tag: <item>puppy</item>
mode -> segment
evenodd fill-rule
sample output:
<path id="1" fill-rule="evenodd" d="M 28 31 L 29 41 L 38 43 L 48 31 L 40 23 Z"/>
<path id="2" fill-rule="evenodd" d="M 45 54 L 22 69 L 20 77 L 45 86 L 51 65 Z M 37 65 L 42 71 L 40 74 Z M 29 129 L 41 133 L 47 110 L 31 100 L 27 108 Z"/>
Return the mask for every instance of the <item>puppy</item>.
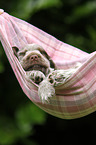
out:
<path id="1" fill-rule="evenodd" d="M 40 45 L 36 44 L 27 44 L 25 47 L 20 50 L 16 47 L 13 47 L 13 51 L 16 57 L 19 59 L 20 63 L 25 71 L 26 71 L 27 77 L 32 80 L 36 83 L 39 84 L 38 93 L 39 96 L 42 102 L 43 103 L 48 102 L 50 98 L 55 96 L 55 87 L 60 86 L 58 85 L 64 84 L 64 83 L 71 75 L 75 73 L 82 64 L 81 63 L 77 63 L 74 67 L 67 70 L 57 70 L 55 65 L 54 63 L 45 51 Z"/>
<path id="2" fill-rule="evenodd" d="M 20 63 L 25 71 L 27 72 L 28 77 L 34 81 L 34 82 L 38 84 L 43 80 L 44 80 L 47 75 L 52 71 L 50 70 L 56 69 L 56 67 L 54 63 L 42 47 L 43 46 L 41 46 L 37 44 L 28 44 L 20 50 L 17 47 L 13 47 L 13 51 L 15 55 L 19 59 Z"/>

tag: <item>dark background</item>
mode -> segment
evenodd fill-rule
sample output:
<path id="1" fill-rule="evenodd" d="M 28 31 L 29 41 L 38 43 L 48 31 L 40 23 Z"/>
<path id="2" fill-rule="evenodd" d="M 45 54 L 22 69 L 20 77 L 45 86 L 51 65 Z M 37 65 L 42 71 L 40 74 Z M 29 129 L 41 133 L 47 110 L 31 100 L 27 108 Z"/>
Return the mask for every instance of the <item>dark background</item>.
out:
<path id="1" fill-rule="evenodd" d="M 19 85 L 7 59 L 1 43 L 0 44 L 0 145 L 60 145 L 64 144 L 69 145 L 84 145 L 89 144 L 93 145 L 96 141 L 96 114 L 95 112 L 85 117 L 73 120 L 63 120 L 49 115 L 40 109 L 31 102 L 25 95 Z M 54 36 L 58 39 L 64 42 L 79 48 L 80 49 L 89 53 L 95 51 L 96 47 L 96 0 L 15 0 L 17 1 L 11 0 L 2 0 L 0 3 L 0 7 L 10 14 L 26 21 Z"/>

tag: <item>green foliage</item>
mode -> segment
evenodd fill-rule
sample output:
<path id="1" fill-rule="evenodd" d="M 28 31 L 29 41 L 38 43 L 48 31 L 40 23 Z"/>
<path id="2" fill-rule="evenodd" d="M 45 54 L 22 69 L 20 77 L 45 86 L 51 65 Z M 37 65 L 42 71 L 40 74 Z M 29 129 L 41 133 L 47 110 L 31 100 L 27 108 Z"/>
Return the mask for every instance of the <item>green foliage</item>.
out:
<path id="1" fill-rule="evenodd" d="M 3 52 L 1 48 L 0 50 L 0 73 L 3 73 L 4 71 L 4 65 L 2 60 Z"/>
<path id="2" fill-rule="evenodd" d="M 36 13 L 36 12 L 41 10 L 42 9 L 47 9 L 51 7 L 60 5 L 61 1 L 60 3 L 60 0 L 19 0 L 18 3 L 16 1 L 15 10 L 13 10 L 12 14 L 15 15 L 15 16 L 20 18 L 27 19 L 32 16 L 32 14 Z"/>
<path id="3" fill-rule="evenodd" d="M 78 21 L 80 19 L 88 17 L 96 12 L 96 1 L 88 1 L 90 2 L 86 2 L 86 3 L 75 8 L 74 8 L 72 13 L 70 17 L 69 16 L 69 20 L 71 20 L 71 23 Z"/>
<path id="4" fill-rule="evenodd" d="M 34 125 L 38 124 L 41 125 L 45 123 L 46 119 L 46 114 L 41 110 L 31 103 L 29 103 L 25 105 L 23 106 L 19 106 L 21 107 L 17 109 L 15 113 L 15 117 L 14 118 L 10 118 L 10 117 L 6 115 L 6 116 L 4 115 L 0 116 L 0 144 L 3 145 L 7 145 L 11 144 L 10 145 L 16 142 L 20 139 L 23 140 L 24 137 L 25 142 L 26 142 L 26 145 L 28 145 L 27 143 L 28 142 L 33 143 L 29 140 L 28 141 L 27 139 L 28 135 L 33 134 L 34 132 Z M 34 142 L 35 145 L 37 143 L 35 142 Z M 27 142 L 26 141 L 27 140 Z"/>
<path id="5" fill-rule="evenodd" d="M 8 0 L 2 0 L 1 2 L 0 0 L 0 5 L 5 11 L 14 16 L 19 18 L 24 19 L 29 22 L 45 31 L 63 41 L 67 43 L 77 47 L 87 52 L 92 52 L 96 50 L 96 1 L 94 0 L 58 0 L 19 0 L 15 1 L 11 0 L 7 1 Z M 33 137 L 36 131 L 35 128 L 36 125 L 43 126 L 46 121 L 46 113 L 30 102 L 26 96 L 23 93 L 17 82 L 6 57 L 1 45 L 0 46 L 0 145 L 13 145 L 18 144 L 18 142 L 22 145 L 35 145 L 39 144 L 37 140 L 33 140 L 28 137 Z M 57 128 L 62 130 L 62 125 L 61 123 L 60 125 L 61 127 L 57 127 Z M 57 124 L 58 126 L 59 122 L 57 119 Z M 42 132 L 42 129 L 39 131 Z M 49 128 L 50 124 L 48 127 Z M 53 138 L 53 133 L 52 136 Z"/>
<path id="6" fill-rule="evenodd" d="M 34 127 L 34 124 L 43 124 L 44 123 L 46 119 L 45 118 L 45 113 L 41 110 L 31 103 L 30 103 L 26 105 L 21 107 L 21 109 L 20 107 L 16 113 L 16 117 L 17 123 L 19 127 L 22 131 L 23 132 L 30 132 L 32 128 L 33 125 Z"/>
<path id="7" fill-rule="evenodd" d="M 4 67 L 3 62 L 0 62 L 0 73 L 4 72 Z"/>

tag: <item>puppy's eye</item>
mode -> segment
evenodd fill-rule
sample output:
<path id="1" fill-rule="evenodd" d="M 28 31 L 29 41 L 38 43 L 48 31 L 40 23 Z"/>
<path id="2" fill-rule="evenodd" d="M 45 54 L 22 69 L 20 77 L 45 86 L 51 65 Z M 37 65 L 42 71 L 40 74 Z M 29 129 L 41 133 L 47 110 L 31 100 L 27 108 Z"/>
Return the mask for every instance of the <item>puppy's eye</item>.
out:
<path id="1" fill-rule="evenodd" d="M 20 51 L 19 56 L 22 55 L 24 56 L 25 54 L 25 52 L 21 52 Z"/>
<path id="2" fill-rule="evenodd" d="M 24 56 L 26 53 L 26 51 L 21 51 L 17 54 L 20 56 Z"/>

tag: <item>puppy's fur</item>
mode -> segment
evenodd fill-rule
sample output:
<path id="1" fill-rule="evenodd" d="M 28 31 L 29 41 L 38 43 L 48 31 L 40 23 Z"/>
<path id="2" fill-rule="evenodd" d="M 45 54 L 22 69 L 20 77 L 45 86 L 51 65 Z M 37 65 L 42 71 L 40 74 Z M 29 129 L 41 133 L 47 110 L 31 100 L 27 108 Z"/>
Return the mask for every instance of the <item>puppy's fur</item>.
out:
<path id="1" fill-rule="evenodd" d="M 25 47 L 20 50 L 16 47 L 13 47 L 14 54 L 16 55 L 20 62 L 20 63 L 25 71 L 27 72 L 27 74 L 29 77 L 30 78 L 36 83 L 39 84 L 45 77 L 46 76 L 50 73 L 51 69 L 56 69 L 56 67 L 54 63 L 45 51 L 40 45 L 36 44 L 27 44 Z"/>
<path id="2" fill-rule="evenodd" d="M 27 44 L 25 47 L 20 50 L 16 47 L 13 47 L 14 54 L 16 55 L 20 62 L 20 63 L 25 71 L 26 71 L 27 76 L 36 83 L 39 84 L 38 93 L 38 94 L 44 104 L 45 101 L 48 101 L 48 99 L 54 96 L 55 96 L 55 87 L 65 83 L 64 82 L 72 75 L 72 74 L 76 72 L 78 68 L 82 65 L 81 63 L 75 64 L 77 65 L 73 68 L 66 70 L 56 70 L 56 67 L 54 63 L 45 51 L 40 45 L 34 44 Z"/>

